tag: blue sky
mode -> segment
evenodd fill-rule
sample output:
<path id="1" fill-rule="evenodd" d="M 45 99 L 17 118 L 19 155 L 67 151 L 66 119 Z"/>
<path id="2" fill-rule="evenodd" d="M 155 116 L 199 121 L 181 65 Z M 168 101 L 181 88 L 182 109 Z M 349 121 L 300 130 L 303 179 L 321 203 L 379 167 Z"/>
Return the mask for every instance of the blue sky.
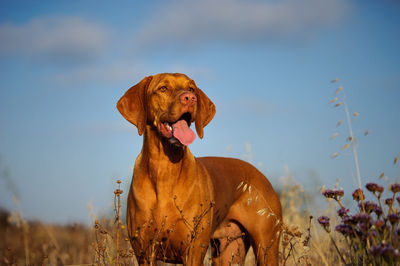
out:
<path id="1" fill-rule="evenodd" d="M 351 149 L 342 150 L 348 136 L 346 122 L 336 128 L 337 122 L 345 118 L 343 106 L 336 108 L 328 104 L 339 85 L 343 86 L 351 113 L 358 112 L 359 116 L 351 120 L 357 141 L 362 181 L 375 181 L 383 170 L 387 179 L 393 181 L 400 176 L 398 166 L 393 166 L 393 160 L 400 152 L 400 15 L 400 6 L 397 1 L 298 0 L 270 1 L 253 0 L 189 1 L 100 1 L 1 1 L 0 5 L 0 125 L 0 206 L 13 210 L 13 194 L 18 197 L 23 217 L 55 222 L 89 221 L 88 203 L 93 204 L 95 212 L 105 212 L 111 208 L 116 179 L 121 179 L 126 190 L 131 178 L 133 163 L 141 148 L 142 140 L 133 126 L 122 118 L 114 106 L 120 96 L 144 76 L 161 72 L 182 72 L 193 78 L 197 84 L 215 103 L 217 110 L 214 120 L 206 127 L 204 139 L 196 139 L 190 148 L 196 156 L 214 155 L 236 157 L 250 161 L 266 174 L 277 187 L 287 167 L 297 182 L 310 190 L 317 191 L 319 185 L 334 186 L 338 177 L 348 195 L 356 186 L 353 181 L 355 170 Z M 334 132 L 340 133 L 334 141 L 329 139 Z M 335 151 L 341 154 L 335 159 L 329 158 Z M 336 78 L 341 79 L 336 83 L 329 82 Z M 371 134 L 363 136 L 367 128 Z"/>

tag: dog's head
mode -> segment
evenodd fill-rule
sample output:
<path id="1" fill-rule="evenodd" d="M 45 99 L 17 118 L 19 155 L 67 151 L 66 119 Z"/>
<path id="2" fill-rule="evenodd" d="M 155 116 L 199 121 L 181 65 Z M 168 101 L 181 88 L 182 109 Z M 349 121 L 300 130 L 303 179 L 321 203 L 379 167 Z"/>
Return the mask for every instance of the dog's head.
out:
<path id="1" fill-rule="evenodd" d="M 143 135 L 146 125 L 150 125 L 157 129 L 161 136 L 167 139 L 172 143 L 180 145 L 189 145 L 195 139 L 195 133 L 189 128 L 193 121 L 199 138 L 203 138 L 203 128 L 211 121 L 214 116 L 216 111 L 214 105 L 208 97 L 197 87 L 194 81 L 183 74 L 170 74 L 164 73 L 151 76 L 145 78 L 128 90 L 117 103 L 117 107 L 120 112 L 126 119 L 137 127 L 139 135 Z"/>

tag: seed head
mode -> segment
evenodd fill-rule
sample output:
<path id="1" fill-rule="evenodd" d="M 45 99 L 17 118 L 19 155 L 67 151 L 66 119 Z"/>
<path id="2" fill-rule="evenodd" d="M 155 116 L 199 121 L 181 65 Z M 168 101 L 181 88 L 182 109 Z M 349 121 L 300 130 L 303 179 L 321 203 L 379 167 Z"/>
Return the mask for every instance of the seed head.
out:
<path id="1" fill-rule="evenodd" d="M 329 103 L 330 104 L 331 104 L 337 101 L 339 99 L 336 97 L 332 99 Z"/>
<path id="2" fill-rule="evenodd" d="M 393 183 L 395 184 L 391 184 L 389 187 L 390 190 L 394 193 L 400 192 L 400 184 L 398 183 Z"/>
<path id="3" fill-rule="evenodd" d="M 334 139 L 340 134 L 336 132 L 330 137 L 330 139 Z"/>
<path id="4" fill-rule="evenodd" d="M 335 152 L 337 153 L 333 153 L 331 156 L 331 158 L 335 158 L 339 156 L 339 153 Z"/>
<path id="5" fill-rule="evenodd" d="M 393 202 L 393 198 L 389 198 L 385 199 L 385 204 L 388 204 L 386 205 L 391 206 L 392 205 L 394 201 Z"/>
<path id="6" fill-rule="evenodd" d="M 358 203 L 360 200 L 364 200 L 365 198 L 364 194 L 362 189 L 359 188 L 357 189 L 352 193 L 353 199 L 357 201 Z"/>
<path id="7" fill-rule="evenodd" d="M 336 94 L 338 94 L 343 88 L 341 85 L 336 91 Z"/>

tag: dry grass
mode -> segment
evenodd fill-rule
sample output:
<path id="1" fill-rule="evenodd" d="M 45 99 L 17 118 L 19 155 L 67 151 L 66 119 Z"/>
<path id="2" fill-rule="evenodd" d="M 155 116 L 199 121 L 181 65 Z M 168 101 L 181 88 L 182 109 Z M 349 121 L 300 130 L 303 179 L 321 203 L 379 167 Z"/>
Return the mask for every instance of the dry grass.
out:
<path id="1" fill-rule="evenodd" d="M 118 187 L 115 191 L 115 216 L 96 220 L 91 228 L 76 224 L 61 226 L 47 224 L 39 222 L 26 222 L 17 214 L 12 214 L 2 211 L 1 218 L 0 233 L 1 237 L 0 246 L 0 260 L 2 265 L 114 265 L 137 265 L 136 261 L 127 236 L 127 231 L 123 221 L 119 219 L 121 211 L 121 205 L 119 198 L 122 192 Z M 301 186 L 295 183 L 292 177 L 284 177 L 282 181 L 281 198 L 284 215 L 284 223 L 281 238 L 281 265 L 330 265 L 338 261 L 337 254 L 329 243 L 329 239 L 315 223 L 314 219 L 310 219 L 310 216 L 316 216 L 320 213 L 312 213 L 308 210 L 315 210 L 319 208 L 312 203 L 316 193 L 305 192 Z M 254 265 L 254 256 L 250 251 L 246 259 L 246 265 Z M 207 257 L 204 263 L 210 265 Z M 330 212 L 334 212 L 334 206 Z"/>

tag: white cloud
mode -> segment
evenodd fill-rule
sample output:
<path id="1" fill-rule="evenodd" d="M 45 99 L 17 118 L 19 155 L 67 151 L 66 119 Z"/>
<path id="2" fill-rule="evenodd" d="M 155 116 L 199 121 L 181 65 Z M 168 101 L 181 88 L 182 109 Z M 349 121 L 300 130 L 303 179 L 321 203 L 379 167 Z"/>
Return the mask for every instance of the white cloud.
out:
<path id="1" fill-rule="evenodd" d="M 108 65 L 103 64 L 99 65 L 94 65 L 92 64 L 77 68 L 71 71 L 65 71 L 57 74 L 52 77 L 48 80 L 57 85 L 61 85 L 66 86 L 74 85 L 106 83 L 111 83 L 129 81 L 138 81 L 149 74 L 148 67 L 140 64 L 135 64 L 121 63 L 113 64 L 111 63 Z"/>
<path id="2" fill-rule="evenodd" d="M 6 23 L 0 25 L 0 54 L 5 55 L 19 55 L 33 57 L 37 59 L 59 63 L 73 63 L 91 59 L 101 54 L 107 43 L 108 35 L 108 31 L 102 27 L 78 17 L 41 17 L 29 21 L 25 24 L 21 25 Z"/>
<path id="3" fill-rule="evenodd" d="M 117 63 L 103 64 L 93 64 L 87 65 L 68 71 L 64 71 L 44 80 L 45 83 L 50 82 L 58 86 L 65 86 L 69 87 L 73 85 L 92 84 L 102 84 L 122 82 L 131 82 L 133 86 L 134 83 L 139 81 L 146 76 L 154 74 L 158 72 L 169 72 L 173 73 L 175 72 L 184 73 L 196 80 L 199 79 L 209 79 L 213 77 L 212 71 L 203 67 L 188 66 L 183 64 L 169 64 L 164 67 L 158 67 L 150 66 L 147 64 L 139 62 L 134 63 L 122 62 Z"/>
<path id="4" fill-rule="evenodd" d="M 152 44 L 158 46 L 177 45 L 182 48 L 188 45 L 199 44 L 212 40 L 223 41 L 250 42 L 257 42 L 261 40 L 301 38 L 307 38 L 320 28 L 333 25 L 339 22 L 348 11 L 349 7 L 347 1 L 343 0 L 290 0 L 276 1 L 220 0 L 189 1 L 175 1 L 171 4 L 155 10 L 154 15 L 150 20 L 148 24 L 144 26 L 135 40 L 137 45 L 141 48 Z"/>

